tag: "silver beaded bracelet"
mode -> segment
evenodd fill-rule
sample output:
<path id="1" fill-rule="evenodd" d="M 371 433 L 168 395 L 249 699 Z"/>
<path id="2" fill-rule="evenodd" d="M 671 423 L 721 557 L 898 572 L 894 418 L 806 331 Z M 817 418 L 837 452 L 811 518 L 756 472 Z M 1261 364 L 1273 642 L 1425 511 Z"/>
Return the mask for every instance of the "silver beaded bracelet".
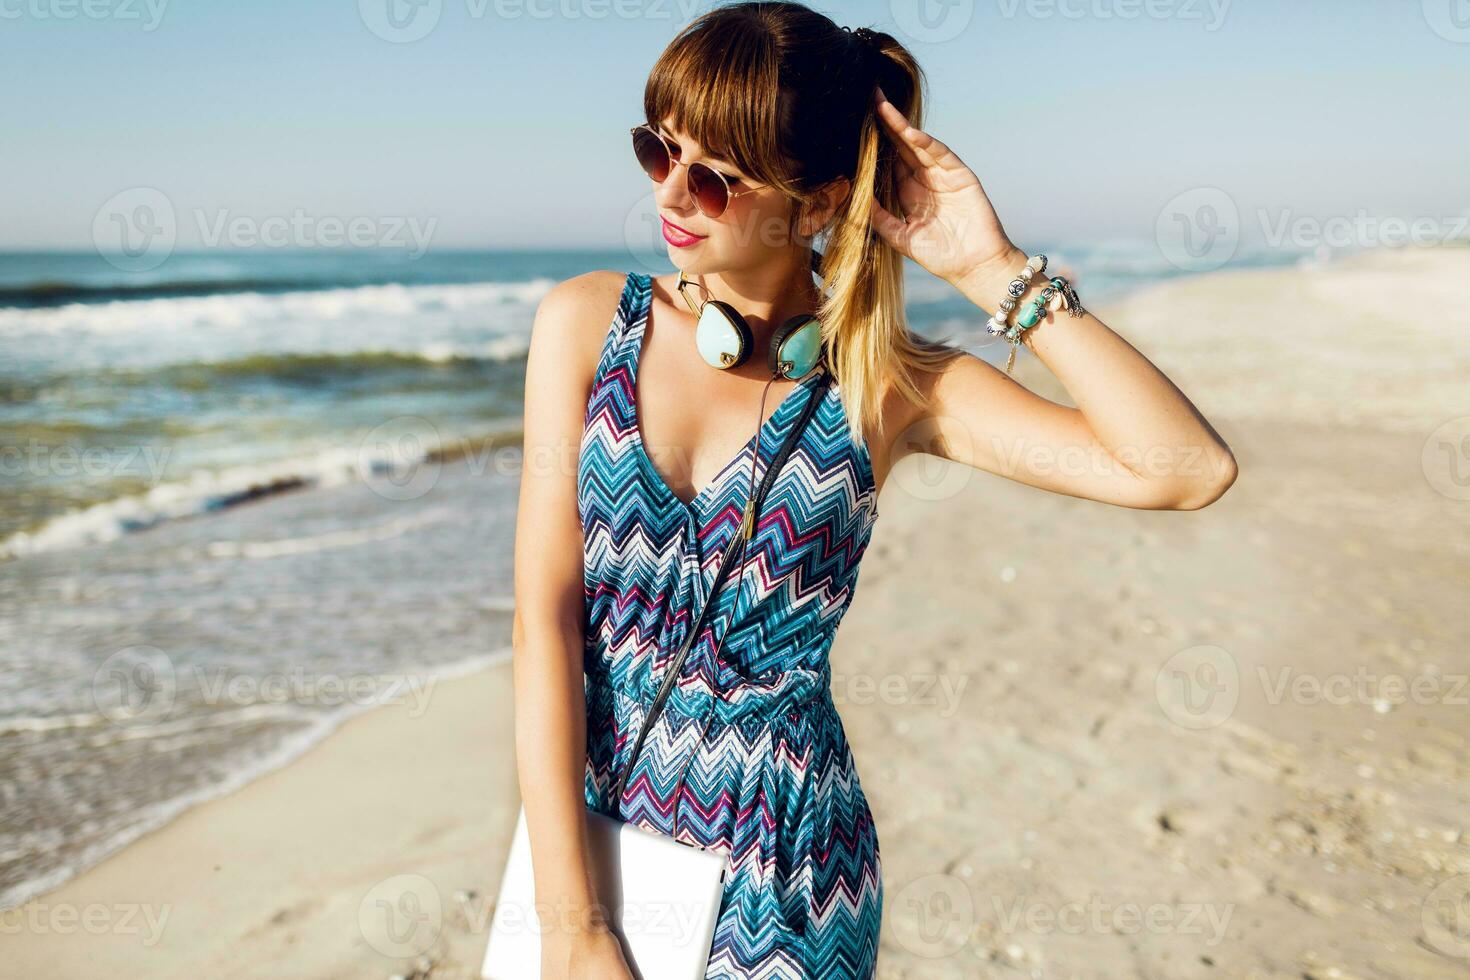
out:
<path id="1" fill-rule="evenodd" d="M 1080 318 L 1085 312 L 1073 286 L 1065 277 L 1058 276 L 1051 278 L 1038 297 L 1027 303 L 1021 310 L 1014 325 L 1008 324 L 1010 316 L 1034 279 L 1046 271 L 1047 257 L 1042 253 L 1028 259 L 1027 265 L 1008 285 L 1006 297 L 1001 301 L 997 313 L 987 321 L 987 330 L 993 335 L 1004 337 L 1011 345 L 1005 369 L 1006 374 L 1011 374 L 1022 333 L 1040 322 L 1053 298 L 1060 294 L 1063 306 L 1071 316 Z"/>
<path id="2" fill-rule="evenodd" d="M 996 312 L 986 324 L 988 332 L 998 336 L 1006 333 L 1010 313 L 1016 309 L 1020 297 L 1026 292 L 1034 278 L 1044 272 L 1049 259 L 1043 253 L 1029 257 L 1026 265 L 1008 285 L 1006 297 L 1002 299 Z"/>

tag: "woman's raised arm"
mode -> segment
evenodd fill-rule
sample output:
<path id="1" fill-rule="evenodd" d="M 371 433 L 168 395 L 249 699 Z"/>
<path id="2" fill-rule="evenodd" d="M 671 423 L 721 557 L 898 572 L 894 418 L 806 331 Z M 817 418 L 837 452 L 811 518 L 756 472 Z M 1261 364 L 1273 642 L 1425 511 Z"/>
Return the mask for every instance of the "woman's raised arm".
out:
<path id="1" fill-rule="evenodd" d="M 1033 393 L 972 354 L 953 358 L 925 382 L 930 405 L 888 432 L 922 436 L 902 439 L 888 453 L 889 464 L 915 448 L 1049 490 L 1133 508 L 1190 510 L 1216 501 L 1236 479 L 1236 463 L 1228 447 L 1179 389 L 1142 354 L 1090 313 L 1076 316 L 1046 312 L 1041 323 L 1021 333 L 1021 340 L 1060 380 L 1077 407 L 1064 406 Z M 1027 256 L 1010 242 L 977 176 L 943 143 L 913 125 L 877 92 L 877 113 L 887 135 L 897 148 L 904 171 L 899 195 L 903 218 L 874 203 L 873 228 L 895 248 L 956 288 L 979 307 L 993 312 L 1011 280 L 1027 265 Z"/>
<path id="2" fill-rule="evenodd" d="M 893 447 L 891 462 L 907 451 L 927 452 L 1051 491 L 1131 508 L 1186 510 L 1199 509 L 1218 499 L 1236 479 L 1236 464 L 1229 448 L 1181 391 L 1144 356 L 1090 313 L 1078 319 L 1061 312 L 1022 334 L 1026 344 L 1060 381 L 1078 407 L 1065 406 L 1032 392 L 990 364 L 969 353 L 951 359 L 930 383 L 931 404 L 904 427 L 913 442 Z M 992 297 L 1005 289 L 1005 280 L 977 289 L 977 295 Z M 1026 257 L 1019 254 L 1011 272 L 1025 265 Z"/>

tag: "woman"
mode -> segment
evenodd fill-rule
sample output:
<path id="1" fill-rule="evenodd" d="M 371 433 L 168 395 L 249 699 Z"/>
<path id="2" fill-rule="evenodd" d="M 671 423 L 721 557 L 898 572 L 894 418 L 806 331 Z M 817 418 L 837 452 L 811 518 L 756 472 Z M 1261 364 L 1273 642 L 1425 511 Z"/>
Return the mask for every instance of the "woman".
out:
<path id="1" fill-rule="evenodd" d="M 1056 492 L 1134 508 L 1197 509 L 1217 499 L 1235 478 L 1231 453 L 1183 395 L 1146 359 L 1060 289 L 1020 339 L 1066 385 L 1077 409 L 1042 399 L 974 355 L 909 333 L 902 314 L 902 260 L 909 258 L 991 311 L 1029 260 L 1008 238 L 975 175 L 942 143 L 920 130 L 922 71 L 889 34 L 847 30 L 798 3 L 746 3 L 718 8 L 693 21 L 662 53 L 644 89 L 648 126 L 634 132 L 640 162 L 650 171 L 671 261 L 697 286 L 688 305 L 675 277 L 595 271 L 557 285 L 536 314 L 527 370 L 524 474 L 517 535 L 515 636 L 518 762 L 541 907 L 558 911 L 542 942 L 544 977 L 628 977 L 617 943 L 595 915 L 580 814 L 588 807 L 727 854 L 729 871 L 707 977 L 856 978 L 874 975 L 883 896 L 877 834 L 829 688 L 828 650 L 851 599 L 885 479 L 899 457 L 920 450 Z M 768 493 L 745 559 L 722 588 L 618 799 L 611 792 L 667 662 L 690 627 L 750 493 L 809 397 L 822 399 Z M 696 348 L 696 307 L 710 296 L 730 304 L 750 322 L 755 353 L 738 368 L 712 370 Z M 765 358 L 775 326 L 814 310 L 820 320 L 826 368 L 774 382 Z M 811 281 L 812 238 L 827 233 L 819 268 L 827 297 Z M 1049 284 L 1043 273 L 1024 286 L 1017 315 Z M 814 395 L 823 369 L 834 383 Z"/>

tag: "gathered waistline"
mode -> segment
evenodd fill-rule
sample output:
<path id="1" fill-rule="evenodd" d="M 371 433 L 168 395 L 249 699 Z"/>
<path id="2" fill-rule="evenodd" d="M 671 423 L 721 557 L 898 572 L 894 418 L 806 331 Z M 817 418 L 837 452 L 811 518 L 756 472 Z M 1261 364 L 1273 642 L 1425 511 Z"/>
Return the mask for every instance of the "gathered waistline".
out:
<path id="1" fill-rule="evenodd" d="M 817 670 L 796 668 L 780 673 L 768 681 L 752 680 L 715 694 L 706 686 L 675 685 L 666 697 L 662 710 L 694 718 L 708 718 L 711 723 L 794 722 L 809 719 L 813 711 L 836 710 L 832 700 L 830 667 Z M 588 686 L 640 702 L 645 709 L 651 708 L 663 676 L 646 670 L 638 673 L 632 683 L 619 686 L 608 674 L 588 672 L 586 676 Z"/>

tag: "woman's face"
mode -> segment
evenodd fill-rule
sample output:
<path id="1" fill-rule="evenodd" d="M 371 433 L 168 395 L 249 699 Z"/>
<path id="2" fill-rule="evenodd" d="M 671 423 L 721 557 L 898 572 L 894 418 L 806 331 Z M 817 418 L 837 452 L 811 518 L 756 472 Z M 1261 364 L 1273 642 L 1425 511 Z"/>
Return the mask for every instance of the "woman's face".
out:
<path id="1" fill-rule="evenodd" d="M 732 163 L 707 154 L 697 142 L 666 120 L 658 127 L 678 161 L 668 178 L 655 186 L 655 200 L 660 216 L 660 229 L 675 268 L 691 273 L 716 272 L 762 266 L 797 246 L 788 224 L 791 202 L 778 188 L 756 182 Z M 698 161 L 726 176 L 731 196 L 723 213 L 717 218 L 706 217 L 697 207 L 687 188 L 687 166 Z"/>

